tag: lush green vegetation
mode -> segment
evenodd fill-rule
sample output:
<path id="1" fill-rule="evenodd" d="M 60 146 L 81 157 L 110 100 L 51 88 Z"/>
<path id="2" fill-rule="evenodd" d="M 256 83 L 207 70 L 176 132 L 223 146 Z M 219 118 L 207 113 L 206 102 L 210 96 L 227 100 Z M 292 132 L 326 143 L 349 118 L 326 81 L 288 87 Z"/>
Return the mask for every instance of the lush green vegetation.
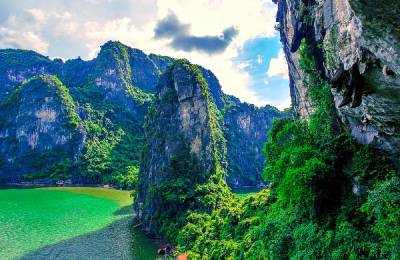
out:
<path id="1" fill-rule="evenodd" d="M 102 49 L 97 59 L 90 61 L 84 61 L 79 58 L 65 63 L 57 60 L 53 61 L 32 51 L 14 50 L 0 50 L 1 63 L 0 68 L 13 68 L 17 71 L 22 70 L 27 66 L 36 67 L 38 73 L 54 73 L 66 84 L 68 88 L 55 76 L 49 75 L 41 75 L 30 78 L 14 91 L 5 101 L 0 104 L 2 110 L 7 111 L 18 104 L 20 96 L 22 90 L 31 92 L 45 83 L 52 91 L 56 91 L 68 119 L 67 123 L 74 135 L 79 126 L 84 126 L 78 130 L 87 132 L 80 159 L 72 158 L 69 150 L 63 154 L 53 150 L 49 153 L 41 153 L 35 152 L 29 153 L 28 160 L 24 163 L 29 166 L 32 160 L 32 168 L 37 171 L 32 174 L 27 174 L 25 179 L 29 181 L 49 178 L 54 181 L 72 179 L 77 182 L 106 183 L 129 189 L 135 188 L 141 151 L 143 144 L 143 133 L 142 122 L 148 103 L 153 100 L 153 94 L 148 93 L 133 85 L 131 61 L 133 50 L 118 42 L 108 42 Z M 116 84 L 120 87 L 111 91 L 98 85 L 100 79 L 108 84 Z M 0 117 L 0 125 L 11 124 Z"/>
<path id="2" fill-rule="evenodd" d="M 161 200 L 172 210 L 159 218 L 166 228 L 161 228 L 161 233 L 179 246 L 179 250 L 189 252 L 193 258 L 210 259 L 230 258 L 235 259 L 293 258 L 298 259 L 360 259 L 383 258 L 396 259 L 400 257 L 400 199 L 399 176 L 387 158 L 369 147 L 356 144 L 349 135 L 338 127 L 333 107 L 329 84 L 322 79 L 316 65 L 315 55 L 319 48 L 303 40 L 300 49 L 300 64 L 305 75 L 304 82 L 313 103 L 314 111 L 309 121 L 301 121 L 294 119 L 283 119 L 275 121 L 265 148 L 268 165 L 264 171 L 264 176 L 271 184 L 270 189 L 242 199 L 230 195 L 218 177 L 199 181 L 201 175 L 193 176 L 193 159 L 184 156 L 173 158 L 170 181 L 161 187 L 163 196 Z M 173 218 L 176 212 L 180 212 L 177 219 Z M 205 193 L 198 187 L 207 187 Z"/>
<path id="3" fill-rule="evenodd" d="M 62 108 L 55 108 L 60 110 L 63 118 L 63 126 L 70 129 L 74 142 L 78 135 L 78 128 L 81 123 L 80 119 L 77 113 L 77 107 L 67 88 L 61 82 L 56 76 L 46 75 L 39 75 L 26 80 L 22 85 L 15 89 L 7 99 L 0 103 L 0 108 L 3 112 L 0 116 L 5 124 L 11 125 L 15 122 L 10 120 L 10 116 L 15 117 L 16 115 L 11 116 L 10 113 L 16 113 L 10 111 L 16 111 L 25 104 L 23 104 L 24 98 L 32 93 L 37 94 L 32 98 L 44 98 L 48 96 L 53 96 L 60 104 Z M 19 157 L 17 157 L 15 162 L 16 166 L 16 171 L 22 170 L 23 166 L 28 166 L 35 171 L 34 174 L 26 175 L 25 180 L 32 180 L 49 177 L 53 180 L 66 179 L 72 176 L 71 171 L 73 167 L 73 162 L 72 157 L 68 148 L 55 147 L 52 151 L 41 151 L 43 152 L 33 151 L 27 152 Z M 9 151 L 18 151 L 16 139 L 10 142 Z"/>
<path id="4" fill-rule="evenodd" d="M 80 119 L 77 113 L 76 112 L 76 106 L 73 99 L 65 85 L 55 76 L 49 75 L 44 75 L 40 76 L 37 77 L 39 77 L 50 85 L 47 86 L 52 86 L 56 88 L 57 90 L 58 98 L 59 96 L 61 102 L 66 110 L 68 117 L 69 121 L 68 122 L 70 127 L 74 129 L 76 129 L 80 124 Z"/>
<path id="5" fill-rule="evenodd" d="M 83 153 L 79 167 L 79 171 L 83 179 L 95 183 L 106 183 L 113 184 L 122 188 L 131 189 L 136 186 L 140 158 L 143 145 L 143 129 L 141 124 L 140 113 L 145 113 L 148 103 L 153 100 L 153 95 L 148 93 L 133 85 L 131 73 L 132 69 L 130 65 L 130 49 L 126 46 L 118 42 L 109 42 L 102 49 L 97 59 L 94 69 L 94 73 L 89 76 L 86 83 L 82 86 L 78 87 L 72 87 L 78 102 L 80 103 L 85 115 L 83 125 L 87 132 L 87 136 Z M 116 81 L 121 81 L 124 92 L 120 94 L 117 89 L 113 94 L 116 95 L 115 100 L 106 100 L 106 93 L 104 88 L 100 88 L 95 84 L 96 79 L 99 75 L 103 75 L 105 70 L 110 67 L 110 63 L 115 63 L 115 67 L 119 69 L 115 73 Z M 127 96 L 131 96 L 138 106 L 135 111 L 131 111 L 122 103 L 117 102 L 119 99 L 122 102 L 126 99 L 117 96 L 121 94 Z"/>
<path id="6" fill-rule="evenodd" d="M 124 113 L 119 116 L 110 109 L 105 112 L 93 109 L 90 104 L 86 104 L 85 109 L 88 117 L 82 122 L 87 132 L 87 139 L 85 142 L 85 147 L 81 162 L 79 166 L 82 177 L 87 180 L 97 183 L 107 183 L 114 184 L 122 188 L 133 189 L 136 185 L 138 173 L 138 168 L 143 142 L 143 131 L 141 126 L 135 123 L 135 119 L 127 113 Z"/>
<path id="7" fill-rule="evenodd" d="M 25 180 L 31 180 L 49 178 L 54 181 L 75 178 L 82 178 L 83 182 L 104 183 L 113 184 L 126 189 L 131 189 L 136 186 L 140 156 L 143 143 L 143 130 L 135 115 L 117 105 L 103 102 L 103 106 L 95 102 L 85 104 L 79 108 L 84 113 L 85 117 L 82 121 L 77 113 L 78 107 L 67 89 L 56 76 L 43 75 L 31 78 L 14 91 L 12 95 L 1 105 L 4 110 L 19 104 L 21 91 L 29 87 L 26 91 L 32 91 L 46 82 L 48 88 L 54 88 L 57 92 L 57 96 L 62 104 L 68 119 L 67 123 L 71 130 L 76 130 L 81 124 L 87 132 L 83 153 L 78 164 L 69 157 L 66 151 L 56 149 L 47 153 L 30 152 L 23 159 L 25 164 L 32 162 L 30 166 L 34 169 L 37 169 L 37 173 L 25 176 Z M 81 95 L 78 101 L 84 99 L 85 95 Z M 43 167 L 51 163 L 51 167 Z M 81 173 L 78 177 L 76 172 Z"/>
<path id="8" fill-rule="evenodd" d="M 205 173 L 199 164 L 195 156 L 191 154 L 188 146 L 183 146 L 180 153 L 171 158 L 171 163 L 167 171 L 169 181 L 166 182 L 161 185 L 154 186 L 150 193 L 154 195 L 156 200 L 161 202 L 155 213 L 152 217 L 158 219 L 158 228 L 163 235 L 168 239 L 172 241 L 176 241 L 177 237 L 181 236 L 180 229 L 186 225 L 188 216 L 193 212 L 211 212 L 223 204 L 223 200 L 230 198 L 233 194 L 230 194 L 226 185 L 222 180 L 223 171 L 218 167 L 216 173 Z"/>
<path id="9" fill-rule="evenodd" d="M 358 144 L 338 125 L 330 91 L 331 86 L 322 78 L 315 58 L 321 51 L 326 63 L 333 62 L 328 51 L 303 39 L 299 51 L 299 61 L 313 109 L 311 118 L 307 121 L 284 119 L 275 121 L 265 148 L 267 166 L 264 171 L 264 179 L 270 183 L 270 188 L 243 198 L 234 195 L 223 181 L 226 171 L 226 144 L 221 128 L 223 112 L 217 109 L 206 82 L 199 69 L 185 60 L 177 60 L 167 73 L 179 66 L 189 72 L 188 83 L 199 83 L 207 102 L 211 132 L 213 163 L 211 169 L 204 169 L 182 137 L 180 150 L 170 160 L 170 165 L 165 169 L 166 181 L 151 188 L 148 195 L 159 204 L 151 217 L 157 219 L 156 228 L 163 236 L 178 246 L 178 252 L 188 252 L 193 258 L 210 259 L 284 259 L 289 258 L 304 259 L 400 259 L 400 179 L 387 157 L 369 147 Z M 79 75 L 79 80 L 67 79 L 68 89 L 54 76 L 41 76 L 31 79 L 16 90 L 2 106 L 12 106 L 25 86 L 40 79 L 50 83 L 48 87 L 56 87 L 57 93 L 68 114 L 68 126 L 76 130 L 81 124 L 87 133 L 83 151 L 78 164 L 57 151 L 51 151 L 59 160 L 45 171 L 40 171 L 49 161 L 49 154 L 28 153 L 21 160 L 39 171 L 28 176 L 28 180 L 49 177 L 53 180 L 77 178 L 94 183 L 109 183 L 127 189 L 136 187 L 138 180 L 139 162 L 144 141 L 143 131 L 136 114 L 124 108 L 119 95 L 131 96 L 137 106 L 144 110 L 147 103 L 153 100 L 153 96 L 136 87 L 132 82 L 129 49 L 120 43 L 113 43 L 104 48 L 87 76 Z M 54 242 L 73 238 L 78 234 L 83 235 L 112 223 L 118 214 L 110 216 L 123 206 L 128 206 L 126 197 L 103 202 L 109 195 L 107 190 L 69 189 L 57 190 L 0 191 L 0 223 L 4 223 L 0 238 L 0 253 L 10 254 L 8 250 L 18 246 L 13 252 L 18 256 Z M 115 100 L 109 100 L 105 89 L 97 86 L 96 79 L 105 73 L 110 61 L 115 63 L 116 72 L 106 74 L 122 84 L 125 89 L 113 92 Z M 50 61 L 44 56 L 33 57 L 31 52 L 21 52 L 19 59 L 13 59 L 13 50 L 0 51 L 0 57 L 11 61 L 3 67 L 18 66 L 37 61 L 37 67 Z M 307 26 L 311 26 L 311 7 L 301 4 L 300 16 Z M 157 104 L 163 106 L 173 102 L 176 94 L 171 88 Z M 23 228 L 37 225 L 38 214 L 41 220 L 37 233 L 29 233 Z M 153 118 L 159 115 L 159 107 L 150 107 L 148 116 Z M 75 60 L 72 69 L 79 70 L 82 61 Z M 71 230 L 64 230 L 64 224 L 72 222 Z M 83 208 L 73 207 L 75 202 L 86 204 Z M 78 196 L 73 198 L 61 191 L 69 191 Z M 37 211 L 52 208 L 51 214 Z M 228 100 L 225 108 L 236 104 Z M 33 241 L 28 245 L 20 243 L 25 240 Z M 92 218 L 97 221 L 87 223 L 86 218 Z M 24 207 L 16 207 L 25 199 Z M 66 209 L 70 219 L 64 219 Z M 44 202 L 37 208 L 37 200 Z M 0 125 L 6 124 L 0 118 Z M 331 41 L 335 38 L 334 30 Z"/>
<path id="10" fill-rule="evenodd" d="M 8 68 L 18 69 L 22 67 L 31 66 L 47 66 L 51 64 L 51 60 L 49 58 L 39 54 L 33 51 L 28 50 L 12 49 L 4 49 L 0 51 L 0 72 L 1 70 L 4 74 Z"/>

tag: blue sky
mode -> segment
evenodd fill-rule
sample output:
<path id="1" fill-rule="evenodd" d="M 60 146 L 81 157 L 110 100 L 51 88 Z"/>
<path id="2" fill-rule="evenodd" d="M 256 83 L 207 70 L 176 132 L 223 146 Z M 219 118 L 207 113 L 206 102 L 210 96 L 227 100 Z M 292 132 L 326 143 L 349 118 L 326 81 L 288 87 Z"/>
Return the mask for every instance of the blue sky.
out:
<path id="1" fill-rule="evenodd" d="M 187 58 L 192 62 L 212 70 L 218 78 L 225 92 L 236 96 L 243 101 L 261 106 L 270 104 L 282 109 L 290 105 L 287 71 L 287 67 L 277 33 L 274 29 L 276 10 L 276 6 L 269 0 L 97 0 L 12 0 L 0 0 L 0 48 L 15 48 L 32 49 L 48 56 L 67 59 L 79 56 L 85 59 L 90 59 L 96 56 L 101 45 L 109 40 L 118 40 L 130 46 L 141 49 L 148 53 L 155 53 L 180 58 Z"/>
<path id="2" fill-rule="evenodd" d="M 278 36 L 270 38 L 260 37 L 246 41 L 243 48 L 240 52 L 238 57 L 234 59 L 236 64 L 240 66 L 251 75 L 251 88 L 257 95 L 265 97 L 269 103 L 274 102 L 276 106 L 280 101 L 282 104 L 277 105 L 281 108 L 286 107 L 289 102 L 289 82 L 287 77 L 287 71 L 282 71 L 282 75 L 284 72 L 286 76 L 280 75 L 267 75 L 271 65 L 271 59 L 276 59 L 282 51 L 282 47 Z"/>

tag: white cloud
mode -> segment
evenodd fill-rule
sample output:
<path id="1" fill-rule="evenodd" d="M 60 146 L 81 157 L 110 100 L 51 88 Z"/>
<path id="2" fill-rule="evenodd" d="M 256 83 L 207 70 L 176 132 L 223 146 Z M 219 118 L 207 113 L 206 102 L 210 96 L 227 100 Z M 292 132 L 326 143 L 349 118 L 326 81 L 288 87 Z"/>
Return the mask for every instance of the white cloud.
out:
<path id="1" fill-rule="evenodd" d="M 48 49 L 49 44 L 33 32 L 29 31 L 25 32 L 22 32 L 11 29 L 0 27 L 0 48 L 13 48 L 28 49 L 32 49 L 36 50 L 41 53 L 46 54 Z"/>
<path id="2" fill-rule="evenodd" d="M 248 0 L 244 1 L 238 0 L 195 0 L 191 1 L 185 0 L 157 0 L 158 10 L 158 17 L 166 17 L 170 9 L 177 15 L 182 22 L 191 24 L 192 33 L 195 35 L 218 35 L 224 29 L 233 26 L 239 30 L 239 34 L 236 38 L 236 44 L 242 46 L 244 42 L 250 39 L 261 35 L 265 37 L 273 37 L 276 33 L 274 26 L 275 22 L 276 6 L 271 1 L 259 0 Z"/>
<path id="3" fill-rule="evenodd" d="M 248 62 L 242 62 L 238 64 L 238 68 L 241 70 L 243 70 L 250 67 L 252 65 Z"/>
<path id="4" fill-rule="evenodd" d="M 239 31 L 238 35 L 228 47 L 224 53 L 218 54 L 211 56 L 195 51 L 189 53 L 179 52 L 170 49 L 166 43 L 158 48 L 158 53 L 163 52 L 172 54 L 173 56 L 186 57 L 191 61 L 210 69 L 215 73 L 219 80 L 225 93 L 233 95 L 244 101 L 260 106 L 267 104 L 267 100 L 262 96 L 258 95 L 251 87 L 251 75 L 245 69 L 249 64 L 243 63 L 238 65 L 233 62 L 246 41 L 259 37 L 273 37 L 276 33 L 274 28 L 275 20 L 276 7 L 272 2 L 261 0 L 249 0 L 245 1 L 235 0 L 221 0 L 217 1 L 207 0 L 198 0 L 194 1 L 180 0 L 157 0 L 159 19 L 164 18 L 171 9 L 179 18 L 182 23 L 191 23 L 191 33 L 198 36 L 207 35 L 218 35 L 222 30 L 231 26 L 235 26 Z"/>
<path id="5" fill-rule="evenodd" d="M 261 106 L 274 101 L 265 99 L 265 95 L 258 95 L 251 87 L 251 76 L 246 70 L 247 64 L 235 64 L 234 60 L 244 45 L 246 41 L 259 37 L 272 37 L 277 34 L 274 28 L 276 8 L 272 1 L 256 0 L 150 0 L 121 1 L 129 12 L 115 7 L 120 1 L 106 0 L 85 0 L 81 6 L 73 9 L 62 1 L 52 1 L 48 4 L 37 5 L 28 7 L 18 15 L 10 15 L 8 20 L 4 25 L 0 25 L 0 47 L 17 47 L 31 49 L 42 53 L 65 58 L 74 58 L 79 55 L 87 59 L 95 57 L 101 45 L 109 40 L 118 40 L 128 45 L 145 51 L 180 58 L 186 58 L 213 71 L 220 81 L 225 92 L 236 96 L 244 101 Z M 207 35 L 218 35 L 226 28 L 233 26 L 239 30 L 238 34 L 225 51 L 211 56 L 197 51 L 187 52 L 177 51 L 168 46 L 168 40 L 154 40 L 154 29 L 157 21 L 163 18 L 168 14 L 169 10 L 173 11 L 182 23 L 191 23 L 191 33 L 198 36 Z M 271 60 L 270 64 L 282 64 L 279 54 L 278 58 Z M 275 75 L 275 65 L 270 67 L 268 74 Z M 86 3 L 91 3 L 93 10 L 88 7 Z M 256 62 L 262 62 L 261 55 Z M 281 71 L 276 75 L 284 75 Z M 107 12 L 107 8 L 112 8 Z"/>
<path id="6" fill-rule="evenodd" d="M 277 57 L 271 59 L 269 64 L 269 68 L 267 72 L 268 77 L 279 77 L 284 79 L 288 79 L 288 67 L 283 50 L 281 49 L 279 52 Z"/>
<path id="7" fill-rule="evenodd" d="M 86 23 L 83 27 L 86 35 L 86 45 L 90 50 L 90 58 L 95 56 L 101 44 L 108 40 L 119 40 L 126 44 L 145 51 L 180 58 L 187 58 L 192 62 L 203 66 L 213 71 L 219 79 L 224 91 L 239 98 L 243 101 L 255 104 L 259 106 L 265 105 L 268 101 L 251 89 L 251 75 L 244 69 L 249 65 L 245 63 L 237 65 L 233 61 L 238 55 L 239 50 L 247 40 L 258 37 L 273 37 L 276 32 L 273 27 L 275 23 L 275 5 L 261 0 L 236 1 L 228 0 L 215 1 L 207 0 L 192 1 L 174 0 L 160 0 L 156 3 L 158 7 L 157 19 L 146 24 L 136 25 L 127 17 L 100 23 L 94 21 Z M 187 52 L 174 50 L 168 44 L 168 40 L 155 40 L 153 31 L 157 20 L 164 18 L 172 8 L 174 12 L 182 22 L 191 24 L 191 33 L 198 35 L 216 35 L 229 26 L 234 26 L 239 29 L 239 34 L 224 52 L 213 55 L 206 55 L 197 51 Z"/>
<path id="8" fill-rule="evenodd" d="M 281 111 L 287 108 L 290 108 L 291 106 L 291 101 L 290 97 L 288 97 L 282 100 L 266 100 L 267 104 L 271 105 L 281 110 Z"/>
<path id="9" fill-rule="evenodd" d="M 39 23 L 42 24 L 46 21 L 48 16 L 47 15 L 45 11 L 38 9 L 28 9 L 27 12 L 34 20 L 34 21 Z"/>

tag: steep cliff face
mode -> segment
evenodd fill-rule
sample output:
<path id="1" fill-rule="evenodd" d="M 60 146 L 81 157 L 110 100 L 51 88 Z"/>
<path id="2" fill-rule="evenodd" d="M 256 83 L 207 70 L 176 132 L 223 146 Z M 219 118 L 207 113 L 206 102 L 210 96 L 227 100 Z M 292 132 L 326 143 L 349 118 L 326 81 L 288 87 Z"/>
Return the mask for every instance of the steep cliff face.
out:
<path id="1" fill-rule="evenodd" d="M 259 108 L 247 103 L 243 103 L 238 99 L 224 93 L 218 80 L 212 72 L 201 67 L 199 68 L 209 87 L 211 95 L 216 106 L 221 113 L 223 118 L 222 127 L 224 135 L 227 141 L 227 152 L 228 172 L 226 180 L 230 187 L 251 186 L 259 185 L 263 182 L 262 171 L 265 161 L 263 146 L 267 138 L 268 131 L 271 127 L 273 119 L 289 116 L 290 113 L 282 112 L 271 106 L 266 106 Z"/>
<path id="2" fill-rule="evenodd" d="M 52 61 L 47 57 L 41 55 L 33 51 L 8 49 L 6 50 L 0 50 L 0 85 L 1 83 L 0 92 L 0 101 L 7 99 L 7 97 L 11 95 L 15 88 L 21 84 L 26 80 L 32 77 L 41 74 L 52 73 L 56 70 L 52 65 Z"/>
<path id="3" fill-rule="evenodd" d="M 98 182 L 101 176 L 124 172 L 126 167 L 138 166 L 144 137 L 142 125 L 149 105 L 153 103 L 154 95 L 157 91 L 156 86 L 161 74 L 166 71 L 168 66 L 174 62 L 173 58 L 153 54 L 147 55 L 140 50 L 128 47 L 118 42 L 109 41 L 102 46 L 98 57 L 89 61 L 85 61 L 79 58 L 63 62 L 60 58 L 52 60 L 33 51 L 15 50 L 9 49 L 0 51 L 0 102 L 10 96 L 15 89 L 32 76 L 43 75 L 56 75 L 68 89 L 76 105 L 76 109 L 88 134 L 79 158 L 80 164 L 80 172 L 84 175 L 83 179 Z M 224 134 L 228 140 L 228 160 L 229 164 L 227 181 L 231 186 L 256 185 L 260 183 L 262 179 L 261 174 L 264 157 L 262 150 L 272 119 L 283 115 L 274 108 L 267 106 L 261 109 L 241 102 L 236 98 L 225 94 L 216 76 L 209 70 L 199 67 L 200 71 L 208 85 L 210 95 L 223 120 L 223 128 Z"/>
<path id="4" fill-rule="evenodd" d="M 278 111 L 276 108 L 268 106 L 260 108 L 244 103 L 229 106 L 224 115 L 224 133 L 227 140 L 228 168 L 229 175 L 227 177 L 227 181 L 230 187 L 245 186 L 250 186 L 257 185 L 263 182 L 262 173 L 265 162 L 263 146 L 266 140 L 274 118 L 280 118 L 289 116 L 289 114 Z"/>
<path id="5" fill-rule="evenodd" d="M 76 163 L 79 154 L 83 147 L 86 133 L 78 116 L 75 111 L 75 105 L 68 91 L 57 78 L 48 76 L 40 76 L 31 79 L 25 83 L 11 94 L 5 103 L 2 104 L 0 111 L 0 120 L 1 124 L 0 133 L 0 150 L 2 155 L 0 171 L 1 179 L 7 179 L 15 181 L 20 180 L 22 176 L 31 174 L 42 175 L 49 171 L 54 164 L 68 160 L 72 163 Z"/>
<path id="6" fill-rule="evenodd" d="M 179 196 L 182 188 L 187 189 L 205 181 L 218 170 L 224 170 L 226 166 L 225 158 L 226 154 L 225 142 L 217 115 L 218 111 L 211 95 L 208 85 L 197 66 L 191 64 L 184 60 L 177 60 L 165 73 L 159 82 L 159 91 L 157 95 L 157 100 L 150 110 L 145 123 L 145 134 L 146 142 L 141 169 L 137 203 L 137 211 L 145 230 L 153 233 L 161 214 L 160 210 L 164 207 L 168 207 L 167 202 L 161 197 L 167 194 L 160 194 L 155 190 L 172 181 L 176 190 L 172 196 Z M 183 198 L 178 207 L 188 207 L 187 202 Z M 191 169 L 181 169 L 180 165 L 185 165 L 186 161 Z M 194 182 L 180 186 L 181 182 L 185 182 L 190 180 Z M 181 196 L 188 196 L 184 192 Z M 189 176 L 184 175 L 189 172 Z"/>
<path id="7" fill-rule="evenodd" d="M 400 10 L 400 5 L 398 1 L 385 1 L 385 3 L 377 1 L 349 0 L 301 1 L 277 0 L 278 7 L 277 22 L 289 67 L 291 93 L 294 107 L 301 118 L 308 118 L 314 109 L 310 98 L 307 92 L 308 87 L 304 83 L 304 76 L 299 63 L 299 51 L 300 44 L 303 38 L 318 47 L 314 54 L 317 58 L 317 66 L 325 79 L 332 84 L 332 95 L 335 101 L 336 112 L 343 126 L 349 130 L 358 142 L 365 144 L 370 144 L 379 149 L 397 155 L 400 151 L 400 75 L 400 30 L 400 22 L 399 17 L 395 10 Z"/>
<path id="8" fill-rule="evenodd" d="M 126 174 L 128 167 L 138 166 L 141 151 L 143 144 L 143 131 L 142 126 L 148 105 L 152 101 L 156 83 L 161 73 L 155 62 L 139 50 L 130 48 L 118 42 L 108 42 L 103 45 L 97 58 L 89 61 L 84 61 L 80 58 L 64 62 L 58 59 L 53 60 L 32 51 L 6 49 L 0 51 L 0 81 L 1 101 L 5 102 L 18 87 L 33 76 L 44 75 L 57 75 L 66 87 L 74 103 L 74 110 L 79 116 L 87 136 L 83 144 L 75 144 L 79 154 L 60 146 L 60 153 L 67 154 L 66 158 L 73 157 L 77 162 L 76 176 L 68 177 L 76 177 L 82 181 L 99 182 L 109 182 L 111 177 L 116 174 Z M 150 55 L 156 62 L 165 68 L 169 60 L 162 56 Z M 22 173 L 10 172 L 3 178 L 7 181 L 21 179 Z M 50 174 L 49 168 L 46 164 L 42 169 L 38 166 L 23 174 L 41 172 Z M 22 155 L 11 150 L 7 150 L 2 153 L 19 160 Z M 49 132 L 50 138 L 56 139 L 64 137 L 58 131 Z M 1 112 L 5 114 L 10 113 L 10 107 L 3 106 Z M 37 146 L 46 145 L 46 139 L 40 138 Z M 34 174 L 28 178 L 39 177 L 48 177 L 44 174 Z M 41 99 L 35 99 L 38 105 L 46 106 Z M 21 107 L 27 111 L 31 108 L 22 103 Z M 29 92 L 33 99 L 36 93 Z M 20 140 L 16 140 L 16 144 L 18 147 Z M 64 175 L 58 177 L 66 179 Z M 7 129 L 0 128 L 3 132 Z M 25 168 L 30 168 L 28 163 Z M 5 172 L 9 168 L 3 168 Z M 74 134 L 71 130 L 69 135 Z M 15 178 L 11 178 L 14 173 Z"/>

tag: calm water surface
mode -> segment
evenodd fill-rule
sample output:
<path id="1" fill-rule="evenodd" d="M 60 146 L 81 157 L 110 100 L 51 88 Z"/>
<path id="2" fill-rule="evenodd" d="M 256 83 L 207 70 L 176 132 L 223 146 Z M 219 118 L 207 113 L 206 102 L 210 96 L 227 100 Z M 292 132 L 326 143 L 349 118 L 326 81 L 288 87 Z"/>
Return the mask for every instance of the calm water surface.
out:
<path id="1" fill-rule="evenodd" d="M 245 198 L 260 191 L 262 189 L 258 187 L 242 187 L 240 188 L 233 188 L 232 191 L 234 193 L 241 198 Z"/>
<path id="2" fill-rule="evenodd" d="M 9 189 L 0 189 L 0 259 L 147 259 L 155 259 L 159 242 L 149 239 L 138 230 L 133 228 L 133 212 L 129 192 L 98 188 L 47 188 Z"/>

